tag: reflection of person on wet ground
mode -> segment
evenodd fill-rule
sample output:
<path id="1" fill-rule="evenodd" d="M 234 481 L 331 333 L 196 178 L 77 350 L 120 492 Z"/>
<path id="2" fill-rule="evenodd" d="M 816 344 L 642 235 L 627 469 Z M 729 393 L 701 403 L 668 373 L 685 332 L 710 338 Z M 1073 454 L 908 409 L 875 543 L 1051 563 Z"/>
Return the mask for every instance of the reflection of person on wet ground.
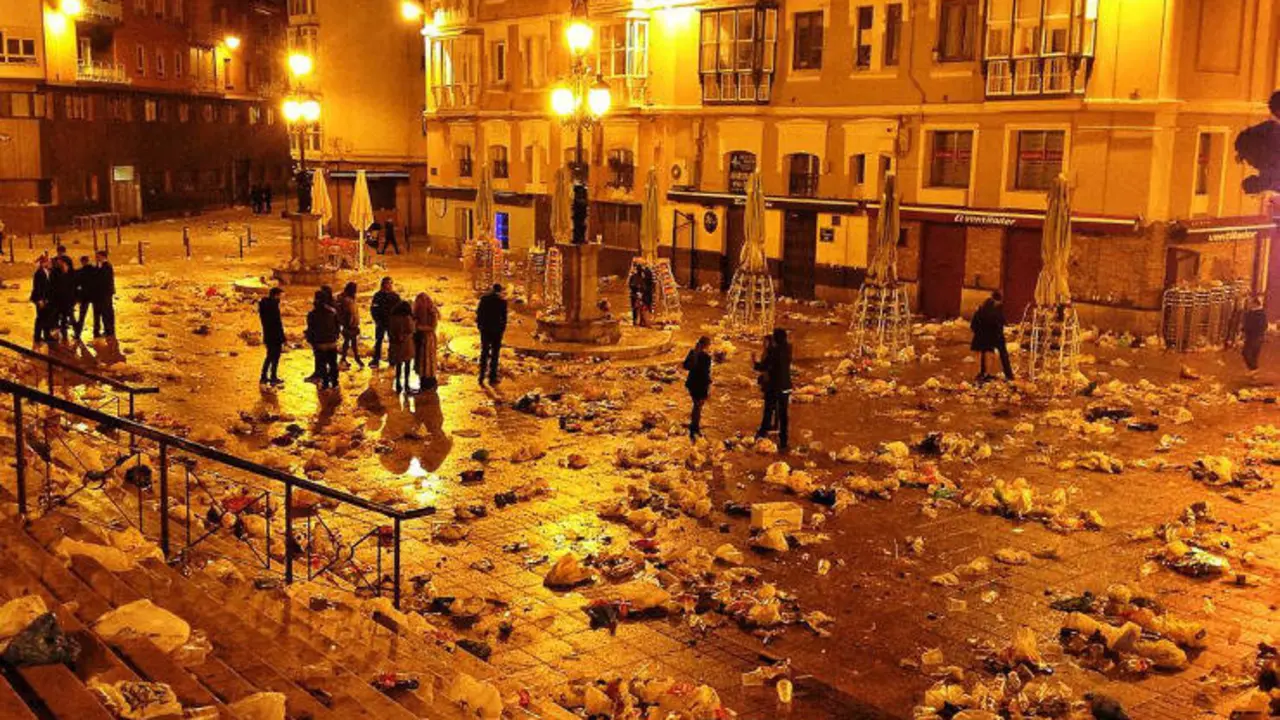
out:
<path id="1" fill-rule="evenodd" d="M 387 327 L 392 309 L 398 305 L 400 299 L 394 290 L 391 277 L 384 277 L 381 281 L 379 290 L 373 295 L 371 303 L 370 314 L 375 326 L 375 342 L 371 367 L 377 368 L 381 362 L 383 339 L 387 332 Z"/>
<path id="2" fill-rule="evenodd" d="M 356 301 L 357 291 L 357 286 L 355 282 L 348 282 L 337 299 L 336 309 L 342 337 L 342 344 L 340 356 L 342 369 L 350 368 L 346 358 L 349 349 L 355 361 L 360 368 L 364 369 L 364 361 L 359 357 L 358 344 L 358 339 L 360 331 L 360 320 L 358 306 Z"/>
<path id="3" fill-rule="evenodd" d="M 388 359 L 395 373 L 394 388 L 396 392 L 410 392 L 410 373 L 413 357 L 413 340 L 414 326 L 412 307 L 408 301 L 400 301 L 393 310 L 388 325 L 389 344 L 388 351 Z"/>
<path id="4" fill-rule="evenodd" d="M 764 408 L 761 423 L 756 436 L 763 439 L 776 424 L 779 437 L 778 448 L 784 453 L 788 448 L 789 426 L 789 400 L 792 389 L 791 370 L 792 349 L 785 329 L 775 328 L 770 339 L 766 344 L 764 356 L 754 363 L 755 370 L 761 373 L 760 382 L 764 397 Z"/>
<path id="5" fill-rule="evenodd" d="M 419 380 L 419 392 L 437 388 L 437 332 L 439 317 L 438 307 L 426 292 L 420 292 L 416 297 L 413 304 L 414 332 L 413 338 L 414 346 L 414 368 Z"/>
<path id="6" fill-rule="evenodd" d="M 688 373 L 685 385 L 691 397 L 692 405 L 689 431 L 690 439 L 694 440 L 701 435 L 701 417 L 703 406 L 707 399 L 712 382 L 711 374 L 712 360 L 708 351 L 710 346 L 710 338 L 702 335 L 687 355 L 682 366 Z"/>
<path id="7" fill-rule="evenodd" d="M 489 293 L 483 295 L 477 306 L 476 321 L 481 339 L 481 348 L 479 368 L 479 385 L 484 386 L 487 374 L 489 384 L 495 386 L 499 383 L 498 371 L 499 357 L 508 319 L 508 306 L 503 294 L 502 284 L 495 284 Z"/>
<path id="8" fill-rule="evenodd" d="M 1013 375 L 1004 334 L 1005 320 L 1000 291 L 994 291 L 975 312 L 971 320 L 971 328 L 973 335 L 971 350 L 978 353 L 979 366 L 978 382 L 985 382 L 993 377 L 987 373 L 987 357 L 990 352 L 997 352 L 1000 358 L 1002 369 L 1007 380 L 1013 380 Z"/>
<path id="9" fill-rule="evenodd" d="M 1259 359 L 1267 327 L 1267 318 L 1261 294 L 1251 298 L 1249 309 L 1244 313 L 1242 324 L 1243 336 L 1242 356 L 1251 376 L 1255 374 L 1259 366 Z"/>
<path id="10" fill-rule="evenodd" d="M 258 311 L 262 330 L 262 338 L 266 353 L 260 374 L 260 385 L 281 386 L 285 383 L 278 378 L 278 368 L 285 341 L 285 335 L 280 308 L 280 302 L 283 291 L 281 287 L 274 287 L 269 290 L 268 296 L 259 301 Z"/>

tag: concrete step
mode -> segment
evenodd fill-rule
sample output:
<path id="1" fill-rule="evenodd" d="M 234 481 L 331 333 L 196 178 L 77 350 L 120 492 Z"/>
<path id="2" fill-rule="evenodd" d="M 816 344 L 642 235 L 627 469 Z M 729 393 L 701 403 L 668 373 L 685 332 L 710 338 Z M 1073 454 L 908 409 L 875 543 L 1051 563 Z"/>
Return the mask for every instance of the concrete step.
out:
<path id="1" fill-rule="evenodd" d="M 36 716 L 29 710 L 26 704 L 5 678 L 0 674 L 0 717 L 9 720 L 37 720 Z"/>
<path id="2" fill-rule="evenodd" d="M 17 680 L 14 685 L 19 694 L 25 697 L 29 706 L 35 709 L 36 715 L 59 720 L 113 720 L 112 715 L 98 701 L 96 697 L 69 668 L 63 665 L 45 665 L 14 670 Z"/>

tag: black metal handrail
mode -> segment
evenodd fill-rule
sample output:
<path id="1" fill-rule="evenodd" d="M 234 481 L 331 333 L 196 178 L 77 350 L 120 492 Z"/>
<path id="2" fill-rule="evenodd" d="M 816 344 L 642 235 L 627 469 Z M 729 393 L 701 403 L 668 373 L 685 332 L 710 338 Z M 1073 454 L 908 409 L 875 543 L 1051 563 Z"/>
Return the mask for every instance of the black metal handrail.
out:
<path id="1" fill-rule="evenodd" d="M 136 396 L 141 395 L 157 394 L 160 388 L 149 386 L 136 386 L 85 370 L 75 363 L 44 353 L 37 352 L 0 338 L 0 348 L 14 352 L 28 359 L 46 363 L 47 390 L 51 395 L 54 391 L 55 367 L 67 372 L 72 373 L 91 381 L 105 385 L 128 395 L 128 418 L 134 419 L 136 409 Z"/>
<path id="2" fill-rule="evenodd" d="M 135 437 L 155 442 L 159 447 L 159 502 L 160 548 L 166 559 L 171 558 L 170 533 L 169 451 L 176 450 L 283 484 L 286 538 L 292 538 L 295 519 L 293 493 L 295 489 L 304 490 L 331 501 L 383 516 L 392 526 L 393 580 L 393 602 L 399 608 L 401 593 L 401 523 L 435 514 L 434 506 L 402 510 L 317 483 L 166 432 L 130 419 L 114 416 L 21 384 L 0 378 L 0 392 L 12 396 L 13 406 L 18 510 L 23 517 L 27 517 L 26 453 L 22 402 L 26 401 L 81 418 L 94 424 L 104 431 L 123 431 Z M 296 549 L 293 542 L 285 543 L 285 583 L 292 583 Z"/>

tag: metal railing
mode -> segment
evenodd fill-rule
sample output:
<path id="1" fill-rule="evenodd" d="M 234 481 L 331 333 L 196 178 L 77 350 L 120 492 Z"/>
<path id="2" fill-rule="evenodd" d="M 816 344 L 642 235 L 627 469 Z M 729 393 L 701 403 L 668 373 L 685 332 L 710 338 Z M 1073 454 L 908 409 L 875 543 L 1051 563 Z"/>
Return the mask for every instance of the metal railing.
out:
<path id="1" fill-rule="evenodd" d="M 236 561 L 229 549 L 246 548 L 248 561 L 271 571 L 281 568 L 285 584 L 295 581 L 295 564 L 304 562 L 306 580 L 324 578 L 358 593 L 378 595 L 389 592 L 396 607 L 401 603 L 403 524 L 435 513 L 435 507 L 402 510 L 319 484 L 126 418 L 117 417 L 9 380 L 0 379 L 0 393 L 11 396 L 18 512 L 30 518 L 28 447 L 45 466 L 45 482 L 40 493 L 40 513 L 70 506 L 73 497 L 96 491 L 144 536 L 155 539 L 167 561 L 186 561 L 202 545 L 213 555 Z M 93 441 L 118 451 L 114 457 L 93 446 Z M 279 554 L 272 549 L 277 532 L 284 538 Z M 208 509 L 198 514 L 192 509 L 203 497 Z M 94 468 L 80 456 L 92 455 L 101 458 Z M 154 455 L 157 479 L 153 478 L 150 456 Z M 173 469 L 181 468 L 181 485 L 174 477 Z M 215 537 L 230 541 L 230 545 L 211 542 Z M 63 487 L 55 486 L 54 475 L 65 481 Z M 389 554 L 390 573 L 382 571 Z M 94 520 L 101 522 L 103 512 L 94 512 Z M 68 439 L 75 432 L 76 450 Z M 136 497 L 136 508 L 125 507 Z"/>
<path id="2" fill-rule="evenodd" d="M 58 370 L 110 388 L 116 391 L 127 395 L 127 418 L 134 419 L 136 415 L 136 396 L 155 394 L 159 392 L 158 387 L 133 385 L 85 370 L 75 363 L 49 354 L 37 352 L 0 338 L 0 348 L 17 354 L 27 360 L 44 363 L 48 393 L 52 395 L 55 391 L 55 378 Z M 120 416 L 120 409 L 117 402 L 116 416 Z M 98 411 L 102 408 L 92 408 Z"/>
<path id="3" fill-rule="evenodd" d="M 77 67 L 77 81 L 117 84 L 131 84 L 132 80 L 127 68 L 123 63 L 100 62 L 82 62 Z"/>

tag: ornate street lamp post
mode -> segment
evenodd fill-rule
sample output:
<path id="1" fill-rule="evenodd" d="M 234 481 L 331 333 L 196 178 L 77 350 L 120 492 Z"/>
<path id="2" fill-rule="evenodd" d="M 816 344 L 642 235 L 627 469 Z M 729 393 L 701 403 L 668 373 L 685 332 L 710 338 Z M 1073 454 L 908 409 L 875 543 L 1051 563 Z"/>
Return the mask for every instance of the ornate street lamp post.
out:
<path id="1" fill-rule="evenodd" d="M 319 120 L 321 108 L 317 100 L 302 91 L 302 79 L 312 71 L 314 63 L 310 56 L 295 52 L 288 57 L 288 64 L 290 73 L 294 80 L 295 92 L 285 99 L 282 109 L 285 120 L 291 130 L 296 131 L 299 151 L 299 169 L 295 176 L 299 212 L 304 213 L 310 212 L 311 202 L 310 197 L 311 181 L 306 169 L 306 156 L 307 132 L 316 125 Z"/>
<path id="2" fill-rule="evenodd" d="M 552 91 L 550 97 L 551 108 L 565 126 L 575 131 L 576 141 L 572 197 L 572 234 L 570 243 L 559 246 L 563 259 L 563 314 L 539 318 L 539 332 L 555 341 L 601 344 L 615 344 L 621 337 L 618 321 L 606 316 L 597 304 L 599 245 L 586 242 L 588 199 L 582 135 L 601 121 L 611 105 L 610 90 L 587 61 L 593 34 L 592 27 L 585 22 L 585 0 L 575 0 L 573 19 L 566 29 L 565 38 L 572 57 L 570 72 Z"/>

